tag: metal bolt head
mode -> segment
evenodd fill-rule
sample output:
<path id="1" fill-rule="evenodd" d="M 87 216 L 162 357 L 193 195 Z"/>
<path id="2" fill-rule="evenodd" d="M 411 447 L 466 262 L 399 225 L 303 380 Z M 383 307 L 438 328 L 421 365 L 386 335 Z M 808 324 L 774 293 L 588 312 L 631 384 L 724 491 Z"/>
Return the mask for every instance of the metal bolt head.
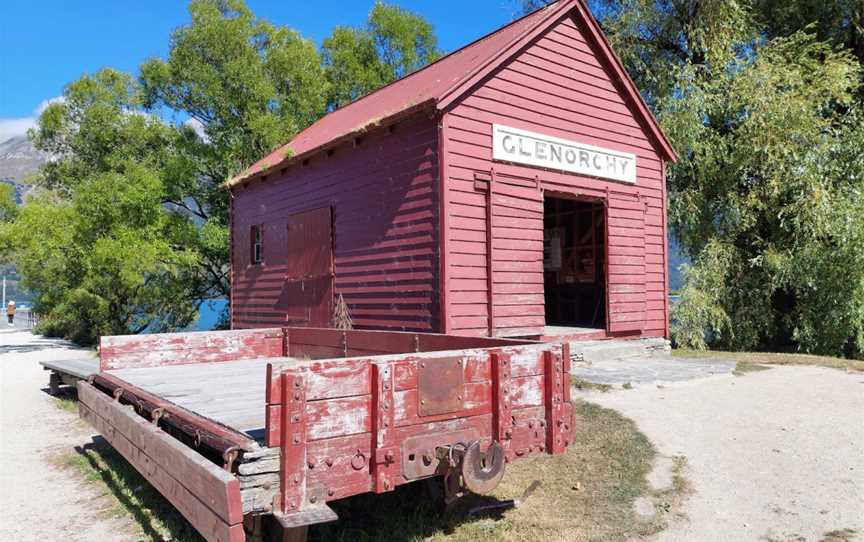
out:
<path id="1" fill-rule="evenodd" d="M 317 497 L 313 495 L 313 496 L 310 497 L 309 502 L 313 504 L 317 502 Z"/>
<path id="2" fill-rule="evenodd" d="M 333 464 L 333 459 L 329 457 L 327 457 L 326 459 L 325 457 L 325 462 L 328 467 L 331 467 Z"/>
<path id="3" fill-rule="evenodd" d="M 335 492 L 332 488 L 328 488 L 327 492 L 328 496 L 332 496 L 336 493 Z"/>

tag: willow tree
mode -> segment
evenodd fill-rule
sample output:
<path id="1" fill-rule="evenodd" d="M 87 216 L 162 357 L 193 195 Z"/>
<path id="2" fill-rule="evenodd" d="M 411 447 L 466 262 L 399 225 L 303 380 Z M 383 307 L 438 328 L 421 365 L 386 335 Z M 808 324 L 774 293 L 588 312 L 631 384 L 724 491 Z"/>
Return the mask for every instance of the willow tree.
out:
<path id="1" fill-rule="evenodd" d="M 592 0 L 590 4 L 644 96 L 678 150 L 682 160 L 668 170 L 670 226 L 693 263 L 672 320 L 675 337 L 681 345 L 703 347 L 709 344 L 733 349 L 764 348 L 855 355 L 864 347 L 864 217 L 860 208 L 864 186 L 860 92 L 860 9 L 855 2 L 803 3 L 733 0 Z M 837 31 L 829 21 L 844 21 L 844 31 Z"/>

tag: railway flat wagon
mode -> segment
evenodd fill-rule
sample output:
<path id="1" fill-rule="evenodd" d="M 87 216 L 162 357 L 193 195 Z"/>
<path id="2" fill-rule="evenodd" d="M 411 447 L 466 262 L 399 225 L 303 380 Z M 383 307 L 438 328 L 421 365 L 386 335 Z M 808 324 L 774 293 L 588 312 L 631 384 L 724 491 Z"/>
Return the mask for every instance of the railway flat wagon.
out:
<path id="1" fill-rule="evenodd" d="M 568 344 L 420 333 L 302 328 L 273 328 L 101 338 L 99 372 L 77 383 L 80 414 L 159 491 L 210 542 L 258 540 L 265 536 L 277 540 L 304 540 L 309 525 L 338 519 L 327 503 L 362 493 L 393 491 L 397 486 L 434 477 L 443 477 L 446 497 L 452 499 L 465 492 L 487 493 L 498 484 L 509 461 L 531 455 L 564 453 L 574 433 L 569 381 Z"/>

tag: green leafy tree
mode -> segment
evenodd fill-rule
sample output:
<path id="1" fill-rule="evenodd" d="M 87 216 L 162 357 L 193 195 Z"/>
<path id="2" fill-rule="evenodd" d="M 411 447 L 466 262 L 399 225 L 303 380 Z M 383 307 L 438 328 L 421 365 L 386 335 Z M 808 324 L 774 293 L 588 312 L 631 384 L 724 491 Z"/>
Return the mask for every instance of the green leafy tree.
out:
<path id="1" fill-rule="evenodd" d="M 523 14 L 527 14 L 537 10 L 553 2 L 555 0 L 520 0 L 521 6 L 520 5 Z"/>
<path id="2" fill-rule="evenodd" d="M 188 120 L 173 150 L 182 159 L 166 187 L 166 201 L 187 213 L 201 226 L 195 247 L 201 256 L 202 297 L 227 297 L 230 290 L 227 265 L 229 260 L 228 199 L 222 183 L 317 119 L 324 113 L 327 84 L 318 54 L 313 44 L 294 31 L 256 18 L 241 0 L 193 0 L 190 4 L 191 24 L 179 28 L 173 33 L 168 59 L 153 59 L 142 65 L 140 77 L 144 107 L 148 110 Z"/>
<path id="3" fill-rule="evenodd" d="M 376 2 L 370 13 L 367 24 L 361 28 L 340 26 L 335 28 L 331 35 L 324 40 L 322 47 L 323 62 L 330 85 L 328 104 L 330 109 L 338 108 L 410 73 L 437 59 L 441 54 L 437 47 L 437 39 L 430 23 L 421 17 L 397 6 Z"/>
<path id="4" fill-rule="evenodd" d="M 15 191 L 12 185 L 6 184 L 0 184 L 0 222 L 7 222 L 13 219 L 17 216 L 17 203 L 15 197 Z"/>
<path id="5" fill-rule="evenodd" d="M 66 336 L 82 343 L 92 343 L 99 335 L 173 329 L 187 325 L 195 318 L 198 255 L 189 247 L 197 232 L 190 220 L 164 208 L 165 182 L 184 161 L 172 151 L 180 134 L 168 125 L 140 110 L 140 89 L 131 76 L 107 68 L 91 76 L 86 76 L 65 88 L 63 101 L 49 105 L 32 137 L 39 148 L 52 151 L 56 159 L 45 165 L 38 180 L 42 192 L 21 207 L 14 220 L 0 227 L 2 246 L 15 262 L 27 288 L 37 293 L 35 308 L 43 315 L 42 330 L 50 334 Z"/>
<path id="6" fill-rule="evenodd" d="M 0 229 L 0 250 L 17 264 L 27 286 L 36 293 L 35 306 L 42 315 L 43 331 L 91 344 L 99 335 L 182 329 L 192 321 L 202 300 L 228 297 L 229 290 L 228 193 L 221 184 L 322 116 L 333 105 L 330 78 L 332 65 L 324 64 L 314 45 L 294 31 L 256 18 L 241 0 L 191 0 L 191 22 L 172 33 L 168 57 L 144 62 L 138 77 L 107 68 L 67 85 L 63 99 L 48 106 L 31 136 L 37 147 L 55 156 L 38 175 L 39 194 L 19 210 L 10 206 Z M 342 29 L 372 41 L 371 56 L 359 63 L 378 75 L 368 81 L 369 89 L 415 70 L 438 55 L 430 25 L 420 18 L 394 7 L 376 5 L 364 30 Z"/>

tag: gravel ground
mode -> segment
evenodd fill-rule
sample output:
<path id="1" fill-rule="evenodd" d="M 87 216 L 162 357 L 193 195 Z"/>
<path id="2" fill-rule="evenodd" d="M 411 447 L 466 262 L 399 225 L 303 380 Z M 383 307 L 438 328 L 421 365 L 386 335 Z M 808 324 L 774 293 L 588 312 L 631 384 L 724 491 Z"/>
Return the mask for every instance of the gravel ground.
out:
<path id="1" fill-rule="evenodd" d="M 0 468 L 0 541 L 118 541 L 133 540 L 135 529 L 128 521 L 110 515 L 111 502 L 95 486 L 82 483 L 75 473 L 59 466 L 63 456 L 75 452 L 75 447 L 89 443 L 95 433 L 74 414 L 60 409 L 54 403 L 55 399 L 47 394 L 48 373 L 38 364 L 39 360 L 83 358 L 94 355 L 91 351 L 76 349 L 65 342 L 33 336 L 30 332 L 14 330 L 0 330 L 0 454 L 3 458 Z"/>
<path id="2" fill-rule="evenodd" d="M 643 356 L 597 362 L 573 362 L 570 374 L 576 377 L 593 383 L 604 384 L 612 386 L 647 384 L 663 384 L 691 380 L 708 376 L 731 373 L 736 367 L 735 361 L 716 359 L 685 359 L 659 355 L 657 356 Z"/>
<path id="3" fill-rule="evenodd" d="M 607 393 L 585 392 L 577 394 L 587 400 L 615 409 L 635 421 L 644 434 L 655 444 L 662 457 L 684 456 L 687 460 L 686 474 L 692 489 L 681 510 L 687 516 L 656 537 L 656 541 L 698 541 L 841 542 L 864 539 L 864 374 L 817 367 L 774 367 L 742 376 L 722 375 L 663 385 L 640 385 Z M 831 533 L 847 535 L 835 539 Z"/>

